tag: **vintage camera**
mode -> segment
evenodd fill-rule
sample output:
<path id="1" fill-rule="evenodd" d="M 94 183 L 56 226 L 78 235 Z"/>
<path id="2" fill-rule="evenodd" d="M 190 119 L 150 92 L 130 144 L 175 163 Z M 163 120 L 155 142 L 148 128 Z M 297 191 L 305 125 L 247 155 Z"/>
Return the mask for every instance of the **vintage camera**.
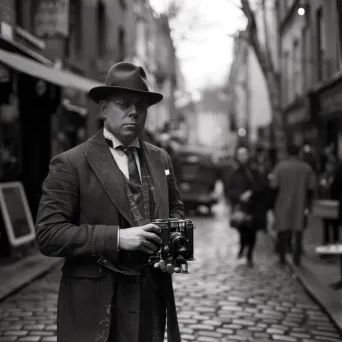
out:
<path id="1" fill-rule="evenodd" d="M 160 237 L 162 241 L 160 249 L 151 256 L 150 257 L 149 262 L 151 265 L 162 259 L 168 262 L 172 261 L 175 266 L 180 268 L 181 273 L 188 273 L 187 261 L 193 261 L 194 260 L 194 225 L 192 221 L 188 219 L 185 220 L 169 218 L 170 219 L 159 219 L 152 222 L 154 224 L 160 227 L 161 229 Z"/>

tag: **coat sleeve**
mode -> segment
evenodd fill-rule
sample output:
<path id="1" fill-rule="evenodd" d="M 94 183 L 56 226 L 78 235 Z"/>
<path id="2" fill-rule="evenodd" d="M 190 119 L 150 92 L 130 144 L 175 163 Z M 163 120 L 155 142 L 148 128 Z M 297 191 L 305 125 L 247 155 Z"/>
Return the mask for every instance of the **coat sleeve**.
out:
<path id="1" fill-rule="evenodd" d="M 181 199 L 176 180 L 174 170 L 171 159 L 168 153 L 162 148 L 162 154 L 166 169 L 167 169 L 171 172 L 167 177 L 168 182 L 169 204 L 169 218 L 175 218 L 184 219 L 185 215 L 184 214 L 184 205 Z"/>
<path id="2" fill-rule="evenodd" d="M 243 191 L 241 190 L 241 186 L 239 181 L 239 177 L 238 170 L 235 170 L 229 180 L 229 181 L 226 186 L 225 192 L 231 202 L 234 204 L 238 203 L 241 195 Z"/>
<path id="3" fill-rule="evenodd" d="M 43 255 L 68 258 L 79 257 L 87 258 L 101 254 L 106 256 L 112 260 L 116 260 L 118 255 L 117 244 L 117 235 L 118 227 L 103 225 L 78 224 L 79 219 L 80 201 L 80 184 L 77 170 L 64 153 L 55 157 L 51 160 L 48 175 L 43 184 L 42 191 L 42 196 L 38 211 L 36 223 L 36 237 L 39 248 Z"/>

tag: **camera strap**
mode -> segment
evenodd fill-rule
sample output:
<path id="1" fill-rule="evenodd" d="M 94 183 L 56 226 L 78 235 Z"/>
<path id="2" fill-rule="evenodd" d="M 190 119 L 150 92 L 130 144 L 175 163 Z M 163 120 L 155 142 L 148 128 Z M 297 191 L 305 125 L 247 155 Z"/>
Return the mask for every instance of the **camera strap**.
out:
<path id="1" fill-rule="evenodd" d="M 97 261 L 97 263 L 101 266 L 109 269 L 116 272 L 129 276 L 136 276 L 141 275 L 141 274 L 133 269 L 130 269 L 119 265 L 115 265 L 105 257 L 104 256 L 100 256 L 100 257 Z"/>
<path id="2" fill-rule="evenodd" d="M 130 269 L 119 265 L 116 266 L 105 257 L 104 256 L 100 256 L 100 257 L 97 261 L 98 264 L 112 271 L 117 272 L 123 274 L 127 276 L 141 276 L 145 284 L 148 280 L 151 284 L 158 292 L 158 288 L 156 284 L 153 280 L 152 278 L 147 278 L 145 277 L 134 269 Z M 144 265 L 140 265 L 139 269 L 143 268 L 144 266 L 148 266 L 148 264 Z"/>

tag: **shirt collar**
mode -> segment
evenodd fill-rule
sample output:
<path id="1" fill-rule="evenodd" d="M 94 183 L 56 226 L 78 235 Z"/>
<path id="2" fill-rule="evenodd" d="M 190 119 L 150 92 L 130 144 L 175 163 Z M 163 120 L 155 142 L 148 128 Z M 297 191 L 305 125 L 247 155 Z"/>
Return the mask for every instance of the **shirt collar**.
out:
<path id="1" fill-rule="evenodd" d="M 104 127 L 103 134 L 105 138 L 111 140 L 113 144 L 113 147 L 114 149 L 118 147 L 123 145 L 123 143 L 118 139 Z M 138 138 L 136 138 L 129 146 L 129 147 L 133 147 L 140 148 L 140 142 Z"/>

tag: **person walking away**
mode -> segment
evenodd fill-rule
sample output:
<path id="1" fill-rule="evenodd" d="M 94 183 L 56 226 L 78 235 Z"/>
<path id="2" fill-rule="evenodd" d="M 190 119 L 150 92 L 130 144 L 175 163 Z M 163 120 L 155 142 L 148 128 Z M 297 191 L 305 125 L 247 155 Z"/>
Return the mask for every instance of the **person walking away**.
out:
<path id="1" fill-rule="evenodd" d="M 229 182 L 226 186 L 225 193 L 227 195 L 233 211 L 234 211 L 237 206 L 241 206 L 244 210 L 251 218 L 251 224 L 243 225 L 239 228 L 240 242 L 238 257 L 239 258 L 243 257 L 245 249 L 247 248 L 247 263 L 249 266 L 253 266 L 253 253 L 255 248 L 257 235 L 258 230 L 263 229 L 266 225 L 266 212 L 262 209 L 263 205 L 262 192 L 263 194 L 264 185 L 258 171 L 250 167 L 250 161 L 249 150 L 243 146 L 239 146 L 236 152 L 236 159 L 238 166 L 230 178 Z"/>
<path id="2" fill-rule="evenodd" d="M 319 198 L 325 200 L 323 199 L 332 200 L 332 186 L 334 179 L 335 172 L 336 166 L 336 161 L 330 158 L 326 161 L 324 173 L 321 176 L 319 180 L 318 193 Z M 326 245 L 330 243 L 339 243 L 339 225 L 337 219 L 323 219 L 323 239 L 322 244 Z"/>
<path id="3" fill-rule="evenodd" d="M 342 165 L 341 161 L 340 161 L 336 163 L 337 165 L 334 172 L 331 187 L 331 199 L 334 200 L 338 201 L 338 221 L 337 219 L 338 229 L 336 237 L 340 238 L 339 237 L 339 231 L 342 221 Z M 334 158 L 330 158 L 331 160 Z"/>
<path id="4" fill-rule="evenodd" d="M 277 232 L 277 248 L 281 265 L 285 263 L 285 254 L 288 248 L 290 239 L 292 247 L 293 260 L 296 265 L 299 265 L 302 251 L 302 244 L 303 232 L 305 225 L 305 210 L 311 209 L 312 201 L 316 185 L 316 178 L 314 172 L 309 164 L 299 158 L 299 148 L 295 145 L 288 146 L 288 156 L 285 160 L 278 162 L 274 170 L 272 180 L 272 186 L 276 191 L 275 205 L 274 209 L 275 217 L 275 225 Z M 294 238 L 294 245 L 292 243 Z"/>
<path id="5" fill-rule="evenodd" d="M 89 96 L 98 104 L 101 115 L 104 119 L 104 127 L 86 142 L 58 155 L 51 160 L 49 173 L 43 184 L 43 192 L 36 221 L 38 246 L 44 255 L 64 258 L 58 301 L 57 320 L 57 342 L 164 342 L 166 320 L 169 342 L 181 342 L 177 318 L 171 273 L 181 271 L 169 263 L 161 261 L 153 266 L 148 263 L 150 254 L 158 250 L 161 243 L 159 226 L 150 223 L 157 219 L 173 218 L 184 219 L 184 209 L 175 180 L 171 159 L 166 151 L 144 141 L 139 137 L 145 125 L 149 107 L 161 101 L 163 96 L 148 90 L 146 73 L 142 67 L 126 62 L 121 62 L 114 65 L 109 71 L 104 85 L 90 89 Z"/>

